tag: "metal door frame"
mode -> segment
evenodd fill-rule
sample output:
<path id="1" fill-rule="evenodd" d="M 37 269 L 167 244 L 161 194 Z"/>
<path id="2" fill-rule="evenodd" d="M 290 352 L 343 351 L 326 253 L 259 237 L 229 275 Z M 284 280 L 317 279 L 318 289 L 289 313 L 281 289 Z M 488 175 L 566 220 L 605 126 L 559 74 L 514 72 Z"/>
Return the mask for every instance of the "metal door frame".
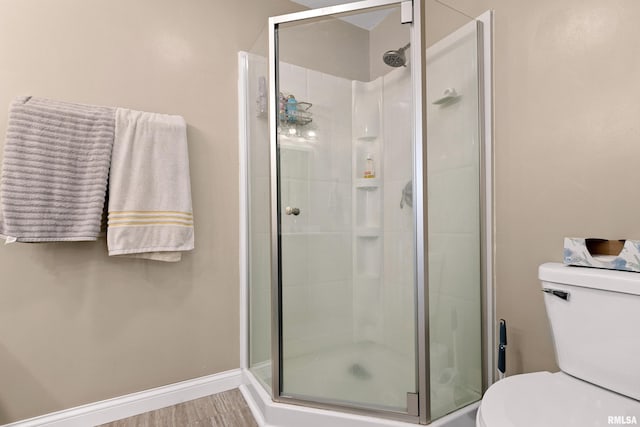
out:
<path id="1" fill-rule="evenodd" d="M 272 398 L 275 402 L 300 405 L 361 415 L 374 416 L 425 425 L 430 419 L 429 344 L 427 274 L 426 246 L 427 226 L 425 219 L 425 202 L 426 175 L 423 168 L 425 161 L 423 148 L 426 122 L 424 105 L 425 95 L 425 56 L 422 48 L 424 12 L 421 0 L 412 1 L 413 17 L 410 30 L 410 42 L 413 103 L 413 145 L 414 157 L 413 178 L 415 247 L 416 261 L 415 282 L 416 308 L 416 381 L 418 396 L 418 415 L 343 404 L 328 403 L 283 396 L 281 388 L 282 343 L 281 270 L 280 215 L 279 208 L 277 128 L 278 73 L 277 28 L 281 24 L 383 6 L 407 3 L 401 0 L 367 0 L 352 3 L 321 8 L 269 18 L 269 79 L 270 185 L 271 239 L 271 286 L 272 318 L 271 322 L 272 374 Z"/>

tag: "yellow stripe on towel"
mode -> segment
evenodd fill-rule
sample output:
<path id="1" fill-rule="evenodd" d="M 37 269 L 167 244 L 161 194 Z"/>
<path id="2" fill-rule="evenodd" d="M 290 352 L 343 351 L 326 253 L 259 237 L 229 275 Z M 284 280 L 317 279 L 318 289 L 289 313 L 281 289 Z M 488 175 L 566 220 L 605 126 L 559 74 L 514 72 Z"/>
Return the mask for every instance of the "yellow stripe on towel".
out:
<path id="1" fill-rule="evenodd" d="M 137 226 L 160 225 L 173 225 L 187 227 L 193 228 L 193 223 L 188 223 L 168 221 L 154 221 L 152 222 L 127 222 L 109 223 L 109 227 L 114 227 Z"/>
<path id="2" fill-rule="evenodd" d="M 109 224 L 120 221 L 152 221 L 171 220 L 189 222 L 193 222 L 192 218 L 187 218 L 183 217 L 168 215 L 164 216 L 160 215 L 153 216 L 123 216 L 114 218 L 110 216 L 108 220 Z"/>
<path id="3" fill-rule="evenodd" d="M 109 211 L 108 214 L 111 215 L 155 215 L 174 214 L 188 216 L 192 218 L 193 214 L 189 212 L 175 211 Z"/>
<path id="4" fill-rule="evenodd" d="M 108 213 L 108 227 L 160 225 L 176 225 L 188 227 L 193 227 L 193 216 L 191 212 L 171 211 L 112 211 Z"/>

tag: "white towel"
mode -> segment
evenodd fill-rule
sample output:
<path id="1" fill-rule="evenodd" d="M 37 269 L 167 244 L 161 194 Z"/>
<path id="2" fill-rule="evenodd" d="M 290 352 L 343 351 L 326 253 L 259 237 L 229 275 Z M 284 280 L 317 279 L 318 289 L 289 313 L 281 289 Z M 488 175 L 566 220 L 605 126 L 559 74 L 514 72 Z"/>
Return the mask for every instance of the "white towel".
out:
<path id="1" fill-rule="evenodd" d="M 182 251 L 194 249 L 194 235 L 186 131 L 186 125 L 183 117 L 143 112 L 119 108 L 116 111 L 115 136 L 109 179 L 109 190 L 107 242 L 110 256 L 118 255 L 166 261 L 180 261 Z"/>

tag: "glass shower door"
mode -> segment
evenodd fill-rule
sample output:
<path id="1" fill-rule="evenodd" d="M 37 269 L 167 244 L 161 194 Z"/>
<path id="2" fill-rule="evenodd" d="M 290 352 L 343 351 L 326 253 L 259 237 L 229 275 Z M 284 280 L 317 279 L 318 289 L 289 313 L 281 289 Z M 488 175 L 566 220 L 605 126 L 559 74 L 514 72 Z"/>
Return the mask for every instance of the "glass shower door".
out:
<path id="1" fill-rule="evenodd" d="M 273 389 L 277 399 L 299 400 L 325 406 L 367 409 L 415 420 L 418 414 L 417 395 L 415 245 L 413 198 L 412 194 L 414 161 L 412 80 L 409 49 L 411 25 L 401 23 L 401 4 L 388 2 L 385 6 L 323 16 L 298 14 L 282 17 L 274 24 L 275 76 L 275 127 L 277 175 L 277 258 L 278 284 L 274 290 L 279 308 L 277 357 L 279 361 Z"/>
<path id="2" fill-rule="evenodd" d="M 427 193 L 428 243 L 430 367 L 430 399 L 432 420 L 482 398 L 482 288 L 483 282 L 482 223 L 482 131 L 479 110 L 482 98 L 478 69 L 482 64 L 478 46 L 481 39 L 481 22 L 471 21 L 433 44 L 426 51 L 427 85 Z"/>

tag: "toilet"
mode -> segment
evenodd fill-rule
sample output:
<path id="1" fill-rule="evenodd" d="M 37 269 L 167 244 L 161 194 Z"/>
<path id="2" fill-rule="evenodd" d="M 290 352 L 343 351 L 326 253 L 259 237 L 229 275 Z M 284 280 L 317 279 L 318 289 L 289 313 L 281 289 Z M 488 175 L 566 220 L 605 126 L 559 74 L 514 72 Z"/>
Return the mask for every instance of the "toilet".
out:
<path id="1" fill-rule="evenodd" d="M 539 266 L 539 275 L 555 347 L 556 359 L 561 371 L 557 373 L 539 372 L 511 376 L 494 383 L 485 393 L 476 416 L 476 427 L 587 427 L 621 425 L 640 425 L 640 273 L 607 270 L 548 263 Z"/>

